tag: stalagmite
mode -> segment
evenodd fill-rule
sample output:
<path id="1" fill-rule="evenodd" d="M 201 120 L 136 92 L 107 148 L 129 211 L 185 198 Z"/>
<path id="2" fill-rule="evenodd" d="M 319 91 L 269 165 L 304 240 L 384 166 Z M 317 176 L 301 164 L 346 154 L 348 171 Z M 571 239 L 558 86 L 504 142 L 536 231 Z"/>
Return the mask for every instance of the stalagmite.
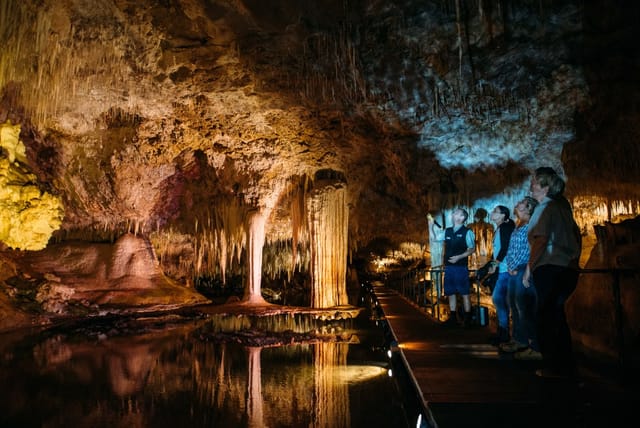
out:
<path id="1" fill-rule="evenodd" d="M 247 250 L 248 258 L 248 268 L 247 283 L 243 300 L 249 303 L 266 303 L 261 294 L 262 256 L 265 239 L 265 225 L 267 216 L 261 211 L 257 210 L 248 213 L 247 221 L 248 241 L 248 246 Z"/>
<path id="2" fill-rule="evenodd" d="M 348 304 L 348 299 L 346 291 L 346 269 L 348 250 L 347 244 L 348 226 L 347 185 L 342 181 L 334 179 L 317 180 L 307 202 L 311 253 L 311 308 L 325 308 Z"/>

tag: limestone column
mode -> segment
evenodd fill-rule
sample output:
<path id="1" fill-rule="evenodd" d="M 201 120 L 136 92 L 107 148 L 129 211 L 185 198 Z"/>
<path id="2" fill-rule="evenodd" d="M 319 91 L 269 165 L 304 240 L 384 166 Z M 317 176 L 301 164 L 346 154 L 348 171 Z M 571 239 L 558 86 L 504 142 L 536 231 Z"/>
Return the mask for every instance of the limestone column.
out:
<path id="1" fill-rule="evenodd" d="M 245 294 L 243 300 L 249 303 L 266 303 L 261 294 L 262 257 L 265 238 L 265 232 L 266 216 L 262 211 L 256 210 L 248 213 L 247 221 L 248 245 L 247 249 L 248 257 L 248 268 L 247 283 L 245 287 Z"/>
<path id="2" fill-rule="evenodd" d="M 311 289 L 311 308 L 327 308 L 335 306 L 348 304 L 348 297 L 346 291 L 346 271 L 348 251 L 348 220 L 347 187 L 343 180 L 335 179 L 322 179 L 315 182 L 307 200 L 307 219 L 309 224 Z"/>

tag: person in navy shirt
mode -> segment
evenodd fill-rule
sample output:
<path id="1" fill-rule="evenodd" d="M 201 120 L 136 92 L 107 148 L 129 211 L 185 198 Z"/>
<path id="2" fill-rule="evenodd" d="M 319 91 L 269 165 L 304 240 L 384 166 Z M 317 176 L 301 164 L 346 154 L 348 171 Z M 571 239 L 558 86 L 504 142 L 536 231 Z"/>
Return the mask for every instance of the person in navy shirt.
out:
<path id="1" fill-rule="evenodd" d="M 457 307 L 457 294 L 461 295 L 463 301 L 464 313 L 463 325 L 468 326 L 471 321 L 470 286 L 468 266 L 468 257 L 475 252 L 475 236 L 472 230 L 468 228 L 464 225 L 468 217 L 468 212 L 461 208 L 456 208 L 451 215 L 453 226 L 444 230 L 444 263 L 445 267 L 444 276 L 444 293 L 449 299 L 450 316 L 446 323 L 448 325 L 457 325 L 456 313 Z"/>

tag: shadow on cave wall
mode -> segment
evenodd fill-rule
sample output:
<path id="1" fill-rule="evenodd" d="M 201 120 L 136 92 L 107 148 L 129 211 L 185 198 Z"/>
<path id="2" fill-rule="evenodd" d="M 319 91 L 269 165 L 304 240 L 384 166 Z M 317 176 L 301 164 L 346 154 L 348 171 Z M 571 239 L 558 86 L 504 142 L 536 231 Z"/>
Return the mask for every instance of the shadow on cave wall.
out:
<path id="1" fill-rule="evenodd" d="M 563 152 L 563 160 L 567 176 L 573 178 L 567 184 L 567 192 L 573 195 L 582 195 L 587 188 L 590 193 L 613 199 L 639 198 L 637 184 L 640 180 L 640 151 L 634 148 L 640 140 L 640 63 L 640 45 L 636 42 L 640 37 L 640 28 L 637 24 L 640 19 L 640 2 L 619 0 L 614 2 L 584 2 L 583 23 L 584 27 L 583 65 L 593 101 L 588 109 L 576 112 L 575 117 L 577 135 L 575 140 L 566 145 Z"/>

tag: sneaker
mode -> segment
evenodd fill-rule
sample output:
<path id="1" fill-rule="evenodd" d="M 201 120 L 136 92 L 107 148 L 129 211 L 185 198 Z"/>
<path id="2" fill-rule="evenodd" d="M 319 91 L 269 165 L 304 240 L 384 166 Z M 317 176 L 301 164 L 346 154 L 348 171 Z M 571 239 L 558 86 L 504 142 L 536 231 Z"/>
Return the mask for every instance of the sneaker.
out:
<path id="1" fill-rule="evenodd" d="M 542 360 L 542 354 L 539 352 L 528 347 L 526 348 L 518 351 L 514 353 L 514 358 L 520 360 Z"/>
<path id="2" fill-rule="evenodd" d="M 514 340 L 510 341 L 505 343 L 500 343 L 499 347 L 502 352 L 511 353 L 527 350 L 528 346 L 520 343 Z"/>

